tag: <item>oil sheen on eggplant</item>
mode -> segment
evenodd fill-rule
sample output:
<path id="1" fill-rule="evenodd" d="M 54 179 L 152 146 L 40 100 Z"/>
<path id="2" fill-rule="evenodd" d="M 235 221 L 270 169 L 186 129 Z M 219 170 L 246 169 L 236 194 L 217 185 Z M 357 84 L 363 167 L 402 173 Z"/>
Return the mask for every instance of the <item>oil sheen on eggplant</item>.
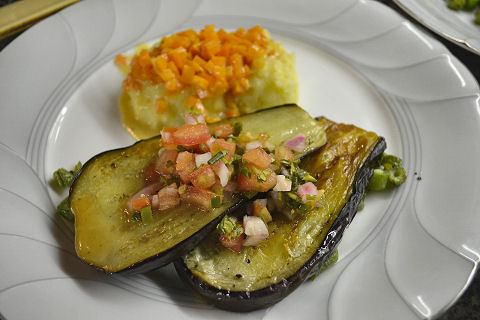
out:
<path id="1" fill-rule="evenodd" d="M 143 170 L 156 159 L 160 146 L 158 136 L 147 140 L 142 140 L 129 147 L 104 152 L 95 156 L 86 163 L 77 175 L 70 190 L 69 201 L 71 209 L 75 217 L 75 245 L 77 254 L 83 261 L 108 273 L 122 272 L 127 273 L 145 272 L 169 263 L 192 249 L 207 235 L 211 232 L 224 215 L 242 205 L 246 200 L 238 196 L 223 203 L 221 207 L 210 211 L 203 211 L 186 205 L 154 214 L 154 221 L 147 224 L 131 220 L 125 210 L 128 200 L 145 185 Z M 230 123 L 241 122 L 244 131 L 248 131 L 255 137 L 262 133 L 269 134 L 270 140 L 275 146 L 300 133 L 306 134 L 309 144 L 304 153 L 298 155 L 299 157 L 319 148 L 327 141 L 324 129 L 302 109 L 295 105 L 286 105 L 259 111 L 255 113 L 222 121 Z"/>
<path id="2" fill-rule="evenodd" d="M 324 264 L 335 250 L 345 229 L 349 225 L 355 214 L 362 199 L 376 163 L 386 147 L 385 140 L 372 132 L 368 132 L 352 125 L 338 124 L 324 118 L 318 119 L 327 132 L 327 144 L 317 151 L 311 154 L 302 161 L 301 167 L 314 174 L 317 188 L 325 191 L 322 197 L 320 207 L 290 220 L 281 214 L 274 214 L 273 221 L 268 224 L 270 236 L 256 247 L 243 247 L 238 254 L 218 244 L 218 235 L 214 231 L 193 250 L 175 262 L 177 272 L 200 296 L 220 308 L 236 311 L 248 311 L 267 307 L 284 298 Z"/>

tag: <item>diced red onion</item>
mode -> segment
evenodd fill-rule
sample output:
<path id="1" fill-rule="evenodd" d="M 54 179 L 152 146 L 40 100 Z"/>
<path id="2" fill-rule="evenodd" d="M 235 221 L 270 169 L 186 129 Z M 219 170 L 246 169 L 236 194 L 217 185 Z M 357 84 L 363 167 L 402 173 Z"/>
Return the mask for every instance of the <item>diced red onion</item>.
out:
<path id="1" fill-rule="evenodd" d="M 186 111 L 184 118 L 185 124 L 192 124 L 205 123 L 205 119 L 203 115 L 195 115 L 195 116 L 187 112 Z"/>
<path id="2" fill-rule="evenodd" d="M 132 204 L 135 201 L 143 197 L 147 197 L 150 201 L 152 201 L 152 197 L 163 187 L 164 183 L 162 182 L 158 182 L 149 185 L 143 188 L 133 196 L 132 197 L 127 204 L 127 206 L 130 211 L 134 211 Z"/>
<path id="3" fill-rule="evenodd" d="M 299 134 L 291 138 L 284 143 L 284 147 L 285 146 L 297 152 L 303 152 L 305 148 L 306 144 L 306 136 L 303 134 Z"/>
<path id="4" fill-rule="evenodd" d="M 196 167 L 200 167 L 203 164 L 207 164 L 208 160 L 212 157 L 212 154 L 209 152 L 205 152 L 207 153 L 199 154 L 195 154 L 195 159 Z"/>
<path id="5" fill-rule="evenodd" d="M 254 141 L 248 142 L 245 147 L 247 149 L 245 150 L 250 150 L 258 148 L 258 147 L 262 147 L 262 145 L 260 141 L 256 140 Z"/>
<path id="6" fill-rule="evenodd" d="M 267 238 L 269 234 L 267 227 L 263 221 L 263 220 L 258 217 L 254 216 L 249 216 L 245 215 L 243 219 L 243 226 L 246 234 L 246 238 L 243 244 L 245 246 L 254 246 Z"/>
<path id="7" fill-rule="evenodd" d="M 292 183 L 292 181 L 288 179 L 283 175 L 278 175 L 276 176 L 277 182 L 274 188 L 273 187 L 273 191 L 291 191 Z"/>
<path id="8" fill-rule="evenodd" d="M 216 140 L 214 137 L 212 137 L 206 142 L 205 143 L 208 147 L 210 150 L 211 150 L 213 142 Z"/>
<path id="9" fill-rule="evenodd" d="M 219 160 L 213 167 L 213 169 L 218 177 L 220 181 L 221 186 L 224 187 L 226 186 L 229 181 L 230 172 L 229 172 L 228 168 L 223 161 Z"/>
<path id="10" fill-rule="evenodd" d="M 307 195 L 310 196 L 315 196 L 318 194 L 318 190 L 316 186 L 311 182 L 308 182 L 299 186 L 297 192 L 298 196 L 300 196 L 303 202 L 307 202 Z"/>

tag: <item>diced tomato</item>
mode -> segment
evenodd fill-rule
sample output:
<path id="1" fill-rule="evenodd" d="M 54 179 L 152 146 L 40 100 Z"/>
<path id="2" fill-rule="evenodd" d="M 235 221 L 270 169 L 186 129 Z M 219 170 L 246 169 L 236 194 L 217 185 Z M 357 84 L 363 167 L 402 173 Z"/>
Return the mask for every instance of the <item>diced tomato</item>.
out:
<path id="1" fill-rule="evenodd" d="M 176 160 L 176 165 L 175 167 L 180 178 L 182 182 L 187 183 L 190 181 L 190 175 L 193 171 L 195 169 L 195 165 L 194 154 L 187 151 L 184 151 L 179 153 Z"/>
<path id="2" fill-rule="evenodd" d="M 159 153 L 159 157 L 155 163 L 155 170 L 159 173 L 165 175 L 170 175 L 174 174 L 175 170 L 175 166 L 178 153 L 178 151 L 176 150 L 162 149 Z"/>
<path id="3" fill-rule="evenodd" d="M 174 182 L 168 186 L 161 189 L 158 193 L 158 201 L 159 199 L 158 208 L 160 210 L 165 210 L 176 207 L 180 204 L 180 199 L 177 186 Z"/>
<path id="4" fill-rule="evenodd" d="M 159 179 L 161 175 L 155 168 L 155 163 L 151 163 L 145 170 L 145 177 L 146 181 L 151 182 L 155 181 Z"/>
<path id="5" fill-rule="evenodd" d="M 146 197 L 141 197 L 143 198 L 134 199 L 136 200 L 132 201 L 132 205 L 133 209 L 139 211 L 143 208 L 149 206 L 150 206 L 150 200 Z"/>
<path id="6" fill-rule="evenodd" d="M 230 249 L 235 252 L 240 252 L 241 248 L 242 248 L 245 237 L 245 234 L 241 234 L 238 238 L 228 238 L 228 235 L 219 235 L 219 242 L 225 247 Z"/>
<path id="7" fill-rule="evenodd" d="M 212 192 L 193 186 L 187 185 L 185 191 L 180 195 L 182 203 L 187 203 L 199 208 L 207 210 L 211 210 L 212 208 L 211 199 L 220 195 L 218 195 Z"/>
<path id="8" fill-rule="evenodd" d="M 236 148 L 236 144 L 232 142 L 228 142 L 223 139 L 216 139 L 211 145 L 211 151 L 212 155 L 214 155 L 218 152 L 224 150 L 230 151 L 229 152 L 225 157 L 226 160 L 231 161 L 235 152 Z"/>
<path id="9" fill-rule="evenodd" d="M 217 137 L 221 138 L 225 138 L 233 134 L 234 130 L 234 127 L 230 124 L 222 124 L 214 127 L 214 133 Z"/>
<path id="10" fill-rule="evenodd" d="M 251 164 L 257 168 L 263 170 L 268 168 L 272 162 L 273 160 L 271 156 L 262 148 L 259 147 L 248 151 L 243 154 L 242 158 L 242 162 Z"/>
<path id="11" fill-rule="evenodd" d="M 204 143 L 209 140 L 211 136 L 207 125 L 203 123 L 198 124 L 190 124 L 184 125 L 177 130 L 172 134 L 174 143 L 178 145 L 185 146 L 194 146 L 199 144 Z"/>
<path id="12" fill-rule="evenodd" d="M 168 149 L 175 150 L 177 149 L 177 146 L 173 138 L 173 133 L 177 131 L 179 129 L 175 127 L 164 127 L 161 132 L 161 141 L 163 146 Z"/>
<path id="13" fill-rule="evenodd" d="M 194 186 L 204 189 L 207 189 L 214 185 L 216 181 L 214 170 L 213 170 L 211 165 L 206 165 L 192 172 L 190 176 L 191 181 Z"/>
<path id="14" fill-rule="evenodd" d="M 276 174 L 270 169 L 264 169 L 268 172 L 268 176 L 266 176 L 266 181 L 258 181 L 256 173 L 252 173 L 250 178 L 242 174 L 238 174 L 237 179 L 238 186 L 238 190 L 242 191 L 246 191 L 265 192 L 273 188 L 276 184 Z"/>

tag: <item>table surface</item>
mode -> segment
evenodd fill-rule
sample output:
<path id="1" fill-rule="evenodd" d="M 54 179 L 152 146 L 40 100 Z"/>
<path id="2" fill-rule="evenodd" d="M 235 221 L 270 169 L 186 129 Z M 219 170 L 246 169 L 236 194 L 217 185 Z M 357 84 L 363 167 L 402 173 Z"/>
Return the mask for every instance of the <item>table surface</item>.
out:
<path id="1" fill-rule="evenodd" d="M 437 319 L 441 320 L 463 320 L 467 319 L 472 320 L 480 320 L 480 277 L 476 276 L 469 287 L 459 300 L 444 314 Z M 451 53 L 455 56 L 469 69 L 476 79 L 479 84 L 480 82 L 480 57 L 438 36 L 422 26 L 406 14 L 391 0 L 376 0 L 383 3 L 399 13 L 418 27 L 424 30 L 429 34 L 445 45 Z M 19 34 L 0 40 L 0 51 L 18 35 Z M 16 1 L 19 0 L 0 0 L 0 7 Z"/>

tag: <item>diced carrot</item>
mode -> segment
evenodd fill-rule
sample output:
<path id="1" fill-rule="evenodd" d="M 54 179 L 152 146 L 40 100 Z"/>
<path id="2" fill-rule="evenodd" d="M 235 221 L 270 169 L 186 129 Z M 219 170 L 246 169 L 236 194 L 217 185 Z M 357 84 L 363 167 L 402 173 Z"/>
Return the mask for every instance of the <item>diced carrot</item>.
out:
<path id="1" fill-rule="evenodd" d="M 128 65 L 128 61 L 127 57 L 121 54 L 118 54 L 115 58 L 115 63 L 120 66 L 126 66 Z"/>
<path id="2" fill-rule="evenodd" d="M 168 109 L 168 103 L 165 99 L 159 98 L 155 101 L 156 106 L 156 110 L 157 114 L 161 114 L 165 113 Z"/>
<path id="3" fill-rule="evenodd" d="M 197 98 L 202 99 L 217 97 L 226 93 L 235 94 L 243 94 L 249 88 L 248 77 L 254 61 L 258 56 L 276 54 L 271 45 L 272 41 L 261 27 L 257 26 L 247 30 L 240 28 L 234 32 L 227 32 L 220 28 L 217 32 L 214 25 L 208 25 L 198 33 L 191 29 L 163 38 L 161 42 L 157 44 L 149 50 L 143 49 L 129 61 L 127 57 L 119 54 L 114 61 L 121 66 L 130 66 L 130 72 L 121 86 L 126 90 L 141 90 L 145 81 L 154 84 L 162 83 L 167 90 L 167 94 L 177 92 L 191 85 L 194 94 Z M 231 116 L 238 114 L 237 108 L 229 107 L 227 113 Z"/>
<path id="4" fill-rule="evenodd" d="M 146 197 L 141 197 L 132 201 L 132 205 L 133 209 L 139 211 L 143 208 L 149 206 L 150 206 L 150 200 Z"/>
<path id="5" fill-rule="evenodd" d="M 187 100 L 186 105 L 189 109 L 189 107 L 193 107 L 197 106 L 198 102 L 200 101 L 197 97 L 193 96 L 190 96 Z"/>
<path id="6" fill-rule="evenodd" d="M 182 71 L 182 76 L 181 74 L 180 80 L 183 84 L 188 85 L 192 84 L 194 75 L 195 75 L 195 70 L 192 66 L 188 64 L 184 64 Z"/>
<path id="7" fill-rule="evenodd" d="M 204 90 L 208 88 L 209 82 L 208 80 L 203 77 L 201 77 L 196 75 L 194 76 L 193 77 L 192 84 L 198 87 L 199 88 L 204 89 Z"/>

